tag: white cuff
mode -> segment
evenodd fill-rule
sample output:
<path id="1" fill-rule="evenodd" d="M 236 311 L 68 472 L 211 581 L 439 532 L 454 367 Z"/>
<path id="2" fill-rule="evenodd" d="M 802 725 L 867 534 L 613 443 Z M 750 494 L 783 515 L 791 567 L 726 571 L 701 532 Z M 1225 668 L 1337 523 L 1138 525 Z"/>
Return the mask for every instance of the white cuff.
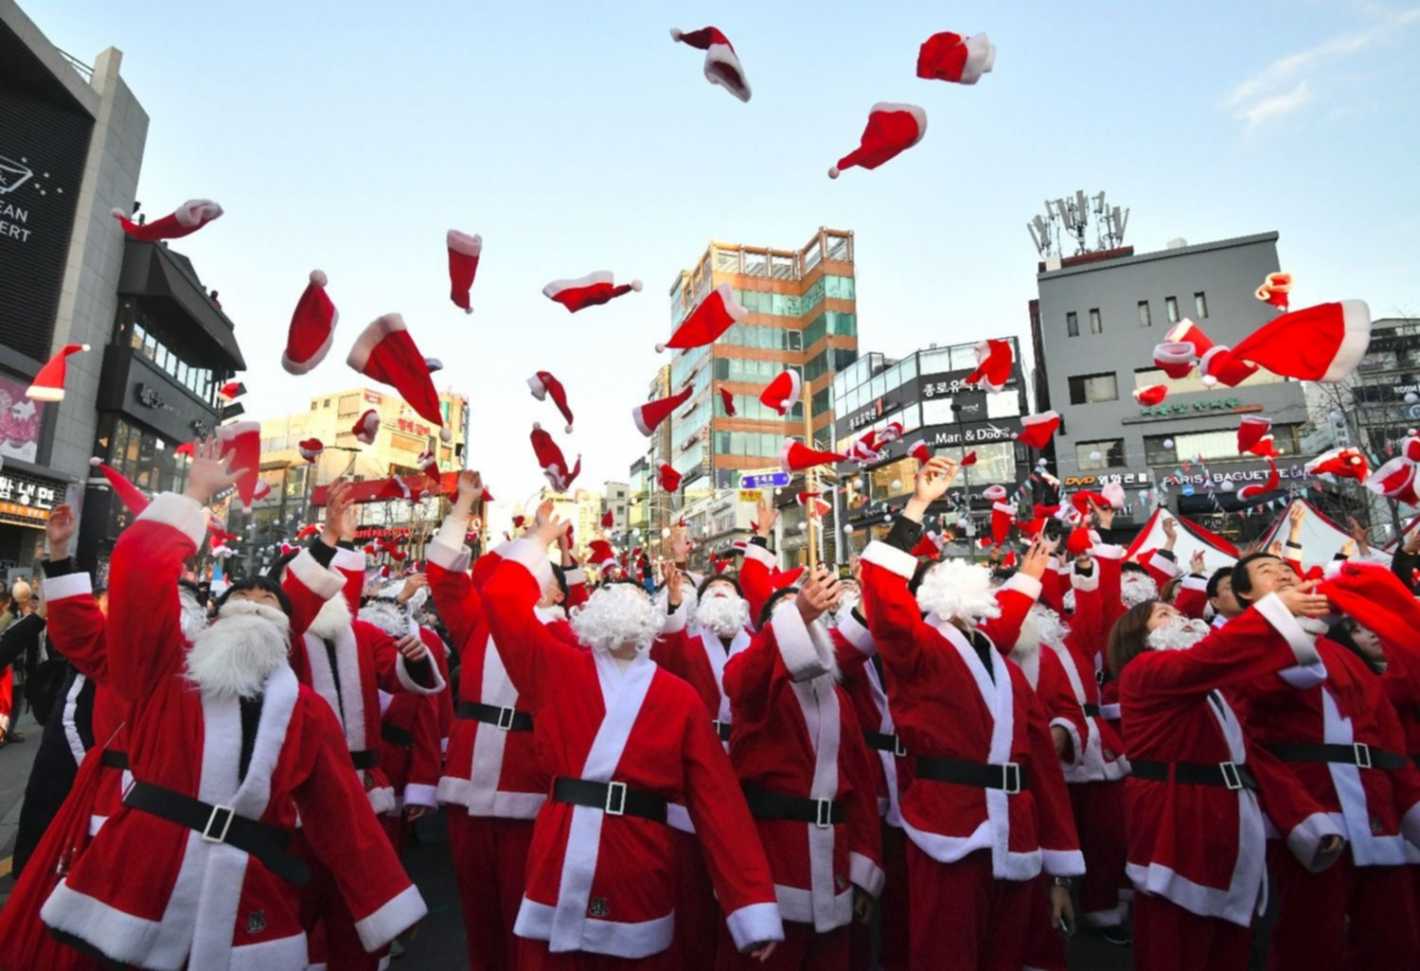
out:
<path id="1" fill-rule="evenodd" d="M 368 952 L 373 953 L 427 915 L 427 907 L 417 888 L 411 884 L 368 916 L 354 923 L 362 945 Z"/>
<path id="2" fill-rule="evenodd" d="M 1070 576 L 1072 590 L 1087 592 L 1095 592 L 1099 588 L 1101 567 L 1096 563 L 1093 572 L 1087 576 L 1073 571 Z"/>
<path id="3" fill-rule="evenodd" d="M 413 679 L 408 669 L 406 659 L 402 653 L 398 653 L 396 659 L 396 672 L 397 680 L 406 691 L 424 695 L 438 695 L 446 686 L 438 665 L 428 648 L 425 644 L 425 662 L 433 677 L 434 683 L 432 687 L 421 684 Z"/>
<path id="4" fill-rule="evenodd" d="M 1321 812 L 1307 816 L 1286 835 L 1286 844 L 1288 849 L 1300 863 L 1310 872 L 1320 872 L 1325 867 L 1317 867 L 1317 857 L 1321 841 L 1328 836 L 1346 837 L 1329 813 Z"/>
<path id="5" fill-rule="evenodd" d="M 303 549 L 292 560 L 287 568 L 292 576 L 321 600 L 329 600 L 343 591 L 345 584 L 345 576 L 333 569 L 323 567 L 309 549 Z"/>
<path id="6" fill-rule="evenodd" d="M 856 852 L 850 852 L 850 881 L 865 892 L 876 898 L 880 896 L 885 885 L 886 876 L 884 870 L 867 857 Z"/>
<path id="7" fill-rule="evenodd" d="M 545 551 L 534 539 L 520 539 L 500 546 L 498 552 L 503 559 L 513 561 L 524 567 L 538 583 L 540 589 L 547 587 L 555 578 Z"/>
<path id="8" fill-rule="evenodd" d="M 918 560 L 910 554 L 884 542 L 875 540 L 869 544 L 861 556 L 861 561 L 873 564 L 908 580 L 912 578 L 916 570 Z"/>
<path id="9" fill-rule="evenodd" d="M 682 601 L 673 612 L 668 612 L 661 631 L 662 635 L 672 634 L 680 632 L 686 628 L 689 611 L 689 601 Z"/>
<path id="10" fill-rule="evenodd" d="M 796 682 L 808 681 L 828 672 L 832 668 L 822 656 L 812 631 L 804 622 L 794 601 L 786 598 L 776 606 L 770 618 L 770 624 L 779 653 L 792 680 Z"/>
<path id="11" fill-rule="evenodd" d="M 1041 849 L 1044 872 L 1052 876 L 1082 876 L 1085 872 L 1085 862 L 1080 850 L 1057 850 Z"/>
<path id="12" fill-rule="evenodd" d="M 1277 594 L 1270 593 L 1257 601 L 1254 607 L 1258 612 L 1287 642 L 1300 666 L 1304 667 L 1319 661 L 1319 656 L 1315 649 L 1315 637 L 1305 632 L 1295 618 L 1286 608 Z"/>
<path id="13" fill-rule="evenodd" d="M 1166 574 L 1171 578 L 1178 576 L 1181 570 L 1177 562 L 1165 556 L 1161 555 L 1160 551 L 1155 550 L 1150 553 L 1150 560 L 1153 567 L 1160 572 Z"/>
<path id="14" fill-rule="evenodd" d="M 366 567 L 366 558 L 363 550 L 343 547 L 337 547 L 335 554 L 330 564 L 331 568 L 346 573 L 357 573 L 363 575 Z"/>
<path id="15" fill-rule="evenodd" d="M 726 922 L 737 950 L 743 952 L 752 945 L 784 941 L 784 932 L 780 913 L 777 903 L 769 902 L 748 905 L 726 914 Z"/>
<path id="16" fill-rule="evenodd" d="M 51 604 L 65 598 L 88 595 L 92 594 L 92 585 L 90 576 L 85 570 L 54 577 L 45 577 L 41 590 L 45 602 Z"/>
<path id="17" fill-rule="evenodd" d="M 1207 583 L 1207 578 L 1198 575 L 1190 574 L 1181 582 L 1180 589 L 1192 590 L 1206 593 Z"/>
<path id="18" fill-rule="evenodd" d="M 767 548 L 752 542 L 747 544 L 744 553 L 746 561 L 753 560 L 763 565 L 772 571 L 778 568 L 777 558 Z"/>
<path id="19" fill-rule="evenodd" d="M 426 550 L 426 557 L 428 562 L 450 572 L 463 572 L 467 570 L 472 559 L 472 552 L 469 547 L 462 545 L 462 536 L 456 545 L 445 544 L 439 537 L 431 541 Z"/>
<path id="20" fill-rule="evenodd" d="M 404 802 L 406 806 L 421 806 L 437 810 L 436 786 L 426 784 L 407 784 L 404 790 Z"/>
<path id="21" fill-rule="evenodd" d="M 207 534 L 207 520 L 205 507 L 196 500 L 175 492 L 164 492 L 155 497 L 138 517 L 138 521 L 149 521 L 158 522 L 178 530 L 184 534 L 197 549 L 201 549 Z"/>
<path id="22" fill-rule="evenodd" d="M 580 567 L 566 569 L 564 576 L 569 589 L 574 586 L 586 584 L 586 576 L 584 570 Z"/>
<path id="23" fill-rule="evenodd" d="M 850 610 L 838 620 L 837 629 L 846 641 L 860 653 L 870 657 L 876 654 L 875 644 L 871 633 Z"/>
<path id="24" fill-rule="evenodd" d="M 1321 684 L 1327 680 L 1328 673 L 1324 660 L 1319 659 L 1309 665 L 1297 665 L 1286 668 L 1278 672 L 1278 677 L 1291 687 L 1297 690 L 1306 690 Z"/>
<path id="25" fill-rule="evenodd" d="M 1076 725 L 1067 718 L 1058 717 L 1050 720 L 1048 728 L 1060 727 L 1070 736 L 1072 747 L 1072 755 L 1069 760 L 1061 759 L 1062 765 L 1071 768 L 1077 767 L 1081 764 L 1084 754 L 1084 748 Z"/>
<path id="26" fill-rule="evenodd" d="M 1095 543 L 1092 547 L 1091 554 L 1097 558 L 1114 559 L 1123 559 L 1125 551 L 1123 547 L 1113 544 Z"/>
<path id="27" fill-rule="evenodd" d="M 1042 581 L 1034 577 L 1020 572 L 1015 572 L 1002 586 L 999 590 L 1004 591 L 1008 590 L 1022 594 L 1034 601 L 1039 599 L 1043 589 Z"/>
<path id="28" fill-rule="evenodd" d="M 451 512 L 445 519 L 431 541 L 456 550 L 461 548 L 465 545 L 470 519 Z"/>

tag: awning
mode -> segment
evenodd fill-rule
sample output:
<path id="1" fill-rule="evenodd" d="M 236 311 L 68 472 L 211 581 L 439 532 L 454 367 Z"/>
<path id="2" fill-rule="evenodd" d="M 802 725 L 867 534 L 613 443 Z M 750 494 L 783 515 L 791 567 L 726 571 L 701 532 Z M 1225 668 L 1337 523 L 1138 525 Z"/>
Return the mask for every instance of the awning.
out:
<path id="1" fill-rule="evenodd" d="M 156 311 L 167 310 L 167 332 L 163 337 L 189 341 L 195 350 L 220 359 L 212 363 L 231 371 L 243 371 L 247 367 L 234 334 L 233 324 L 211 300 L 188 259 L 160 244 L 126 239 L 123 264 L 118 289 L 120 296 L 135 296 L 151 302 Z"/>

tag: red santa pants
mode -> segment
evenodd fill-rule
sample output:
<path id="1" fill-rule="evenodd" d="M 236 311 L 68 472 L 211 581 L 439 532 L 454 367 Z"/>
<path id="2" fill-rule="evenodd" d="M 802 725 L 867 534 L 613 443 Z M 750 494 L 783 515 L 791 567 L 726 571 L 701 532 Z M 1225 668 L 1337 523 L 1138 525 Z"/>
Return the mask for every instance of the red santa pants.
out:
<path id="1" fill-rule="evenodd" d="M 1309 873 L 1279 841 L 1269 843 L 1269 861 L 1279 904 L 1279 916 L 1271 938 L 1268 968 L 1301 971 L 1312 969 L 1347 969 L 1413 968 L 1420 964 L 1420 950 L 1414 918 L 1413 880 L 1410 867 L 1355 867 L 1348 852 L 1322 873 Z"/>
<path id="2" fill-rule="evenodd" d="M 330 871 L 307 853 L 306 859 L 312 875 L 310 881 L 301 889 L 301 924 L 309 932 L 319 924 L 322 932 L 312 936 L 310 947 L 311 962 L 342 971 L 376 971 L 387 958 L 388 948 L 382 948 L 375 954 L 367 953 L 359 938 L 353 918 Z"/>
<path id="3" fill-rule="evenodd" d="M 1040 971 L 1067 971 L 1067 951 L 1065 937 L 1052 923 L 1050 899 L 1051 878 L 1043 874 L 1035 880 L 1036 888 L 1030 903 L 1029 925 L 1024 955 L 1024 967 Z"/>
<path id="4" fill-rule="evenodd" d="M 717 947 L 720 937 L 718 928 L 724 923 L 713 889 L 698 839 L 692 834 L 676 831 L 675 836 L 677 877 L 674 938 L 670 948 L 679 968 L 689 971 L 712 971 L 715 967 Z"/>
<path id="5" fill-rule="evenodd" d="M 579 951 L 573 952 L 551 953 L 546 941 L 518 938 L 516 942 L 517 971 L 678 971 L 674 951 L 669 949 L 658 954 L 638 959 L 626 959 Z"/>
<path id="6" fill-rule="evenodd" d="M 1221 919 L 1198 916 L 1162 897 L 1140 892 L 1134 896 L 1133 923 L 1133 967 L 1138 971 L 1243 971 L 1249 967 L 1252 931 L 1250 927 L 1243 927 Z"/>
<path id="7" fill-rule="evenodd" d="M 905 847 L 907 840 L 902 829 L 884 823 L 881 827 L 885 882 L 877 907 L 878 967 L 883 971 L 906 971 L 908 964 L 908 883 Z M 853 964 L 854 969 L 872 967 L 873 927 L 855 923 L 851 925 Z"/>
<path id="8" fill-rule="evenodd" d="M 471 816 L 458 805 L 448 805 L 445 812 L 451 852 L 463 913 L 470 971 L 518 971 L 520 953 L 512 932 L 523 894 L 526 862 L 530 851 L 533 821 Z"/>
<path id="9" fill-rule="evenodd" d="M 779 944 L 766 962 L 760 962 L 749 954 L 738 953 L 727 927 L 722 930 L 718 954 L 717 971 L 856 971 L 871 966 L 853 964 L 850 942 L 850 927 L 846 926 L 824 933 L 816 932 L 811 924 L 784 920 L 785 940 Z"/>
<path id="10" fill-rule="evenodd" d="M 1009 881 L 994 879 L 990 851 L 977 851 L 953 863 L 941 863 L 928 856 L 909 840 L 906 849 L 909 894 L 911 898 L 909 967 L 915 971 L 936 971 L 946 968 L 981 971 L 1018 971 L 1022 966 L 1031 902 L 1037 887 L 1034 881 Z"/>
<path id="11" fill-rule="evenodd" d="M 1124 921 L 1119 892 L 1127 885 L 1125 873 L 1127 847 L 1123 781 L 1070 784 L 1067 788 L 1087 870 L 1081 882 L 1078 902 L 1083 920 L 1095 926 L 1116 926 Z"/>

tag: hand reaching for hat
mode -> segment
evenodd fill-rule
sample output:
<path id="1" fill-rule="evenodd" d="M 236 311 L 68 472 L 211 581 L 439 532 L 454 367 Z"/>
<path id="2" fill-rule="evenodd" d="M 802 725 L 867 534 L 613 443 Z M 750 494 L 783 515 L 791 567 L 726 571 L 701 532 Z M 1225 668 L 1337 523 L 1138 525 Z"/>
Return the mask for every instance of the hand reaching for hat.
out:
<path id="1" fill-rule="evenodd" d="M 841 594 L 838 578 L 824 567 L 818 566 L 801 589 L 796 600 L 796 605 L 805 624 L 810 624 L 824 614 L 834 609 Z"/>

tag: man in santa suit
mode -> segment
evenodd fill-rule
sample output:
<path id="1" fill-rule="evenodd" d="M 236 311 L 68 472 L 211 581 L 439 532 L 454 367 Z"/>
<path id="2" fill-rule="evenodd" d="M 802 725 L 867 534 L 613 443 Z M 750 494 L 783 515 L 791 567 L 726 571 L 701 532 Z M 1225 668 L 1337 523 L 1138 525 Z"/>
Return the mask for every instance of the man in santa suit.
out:
<path id="1" fill-rule="evenodd" d="M 293 617 L 292 666 L 299 680 L 326 700 L 342 726 L 350 758 L 376 815 L 396 811 L 395 791 L 379 767 L 378 752 L 381 726 L 378 690 L 436 695 L 445 685 L 429 650 L 418 637 L 407 633 L 395 640 L 374 625 L 354 618 L 365 581 L 365 555 L 353 547 L 356 514 L 347 482 L 330 486 L 323 532 L 286 564 L 281 586 L 296 604 L 327 597 L 313 615 L 298 609 Z M 376 968 L 380 959 L 364 953 L 357 928 L 327 869 L 316 865 L 312 881 L 305 887 L 303 904 L 308 927 L 323 921 L 325 954 L 313 953 L 313 963 L 344 969 Z M 338 821 L 302 818 L 303 834 L 322 826 L 339 826 Z"/>
<path id="2" fill-rule="evenodd" d="M 287 661 L 290 615 L 296 607 L 275 584 L 259 578 L 232 585 L 220 605 L 217 621 L 190 642 L 182 635 L 175 589 L 184 559 L 195 553 L 206 536 L 205 503 L 235 481 L 213 440 L 198 445 L 183 494 L 160 494 L 120 537 L 111 561 L 112 601 L 107 642 L 108 680 L 129 705 L 127 734 L 133 783 L 124 791 L 124 809 L 110 819 L 47 899 L 40 916 L 52 931 L 109 962 L 155 969 L 246 967 L 300 970 L 307 962 L 307 944 L 300 920 L 299 885 L 311 876 L 305 863 L 286 848 L 298 814 L 308 822 L 306 842 L 311 858 L 330 870 L 365 951 L 374 951 L 425 915 L 425 906 L 392 852 L 350 767 L 342 735 L 328 704 L 298 682 Z"/>
<path id="3" fill-rule="evenodd" d="M 911 779 L 900 778 L 902 816 L 909 841 L 907 856 L 910 897 L 910 967 L 1020 968 L 1030 905 L 1041 870 L 1064 881 L 1084 870 L 1062 775 L 1043 711 L 1023 674 L 972 621 L 1001 612 L 986 569 L 950 560 L 929 568 L 914 599 L 907 585 L 918 565 L 909 552 L 920 538 L 921 518 L 932 501 L 942 497 L 957 472 L 956 462 L 938 456 L 918 471 L 915 491 L 886 541 L 872 542 L 862 556 L 863 605 L 876 648 L 885 665 L 890 706 L 911 767 Z M 1069 886 L 1052 887 L 1052 923 L 1069 916 Z M 1003 650 L 1013 647 L 1021 626 L 1018 620 Z M 1032 578 L 1031 602 L 1039 593 L 1039 579 Z"/>
<path id="4" fill-rule="evenodd" d="M 465 925 L 469 967 L 475 971 L 502 971 L 518 967 L 513 927 L 522 898 L 534 818 L 546 798 L 550 780 L 534 749 L 534 719 L 511 679 L 489 627 L 483 585 L 513 543 L 506 543 L 481 557 L 469 573 L 471 551 L 464 545 L 469 525 L 482 501 L 483 487 L 477 471 L 460 474 L 456 501 L 427 550 L 427 573 L 434 603 L 461 655 L 460 681 L 453 728 L 436 797 L 445 805 L 451 852 Z M 535 611 L 548 630 L 570 645 L 577 643 L 560 604 L 562 593 L 559 582 L 544 591 Z M 550 515 L 551 505 L 539 509 L 539 523 Z"/>
<path id="5" fill-rule="evenodd" d="M 571 646 L 541 624 L 533 609 L 553 578 L 544 550 L 564 526 L 554 518 L 506 552 L 482 590 L 491 631 L 509 677 L 532 715 L 540 753 L 554 781 L 535 823 L 525 891 L 516 925 L 523 970 L 671 967 L 674 926 L 675 846 L 666 818 L 670 802 L 686 806 L 698 836 L 735 948 L 768 958 L 784 935 L 771 874 L 729 761 L 709 723 L 708 713 L 692 687 L 651 662 L 648 652 L 665 619 L 647 594 L 630 584 L 611 584 L 597 591 L 572 620 L 581 646 Z"/>
<path id="6" fill-rule="evenodd" d="M 423 573 L 413 573 L 404 578 L 395 597 L 395 603 L 403 608 L 411 623 L 411 633 L 415 632 L 429 649 L 438 667 L 445 686 L 434 699 L 436 709 L 440 756 L 447 751 L 449 737 L 453 723 L 453 692 L 449 664 L 449 649 L 438 632 L 427 624 L 419 623 L 418 619 L 430 597 L 427 575 Z"/>
<path id="7" fill-rule="evenodd" d="M 1415 847 L 1420 847 L 1420 772 L 1403 754 L 1403 730 L 1381 679 L 1355 654 L 1324 635 L 1325 625 L 1316 621 L 1315 651 L 1322 664 L 1289 670 L 1281 676 L 1293 690 L 1275 690 L 1275 679 L 1261 679 L 1235 689 L 1248 731 L 1291 770 L 1346 836 L 1351 851 L 1325 873 L 1312 873 L 1277 846 L 1269 853 L 1281 906 L 1268 960 L 1271 968 L 1414 966 L 1420 959 L 1420 942 L 1413 922 L 1413 886 L 1407 867 Z M 1241 604 L 1258 604 L 1269 595 L 1300 589 L 1297 573 L 1279 557 L 1263 553 L 1245 557 L 1233 568 L 1232 591 Z"/>

